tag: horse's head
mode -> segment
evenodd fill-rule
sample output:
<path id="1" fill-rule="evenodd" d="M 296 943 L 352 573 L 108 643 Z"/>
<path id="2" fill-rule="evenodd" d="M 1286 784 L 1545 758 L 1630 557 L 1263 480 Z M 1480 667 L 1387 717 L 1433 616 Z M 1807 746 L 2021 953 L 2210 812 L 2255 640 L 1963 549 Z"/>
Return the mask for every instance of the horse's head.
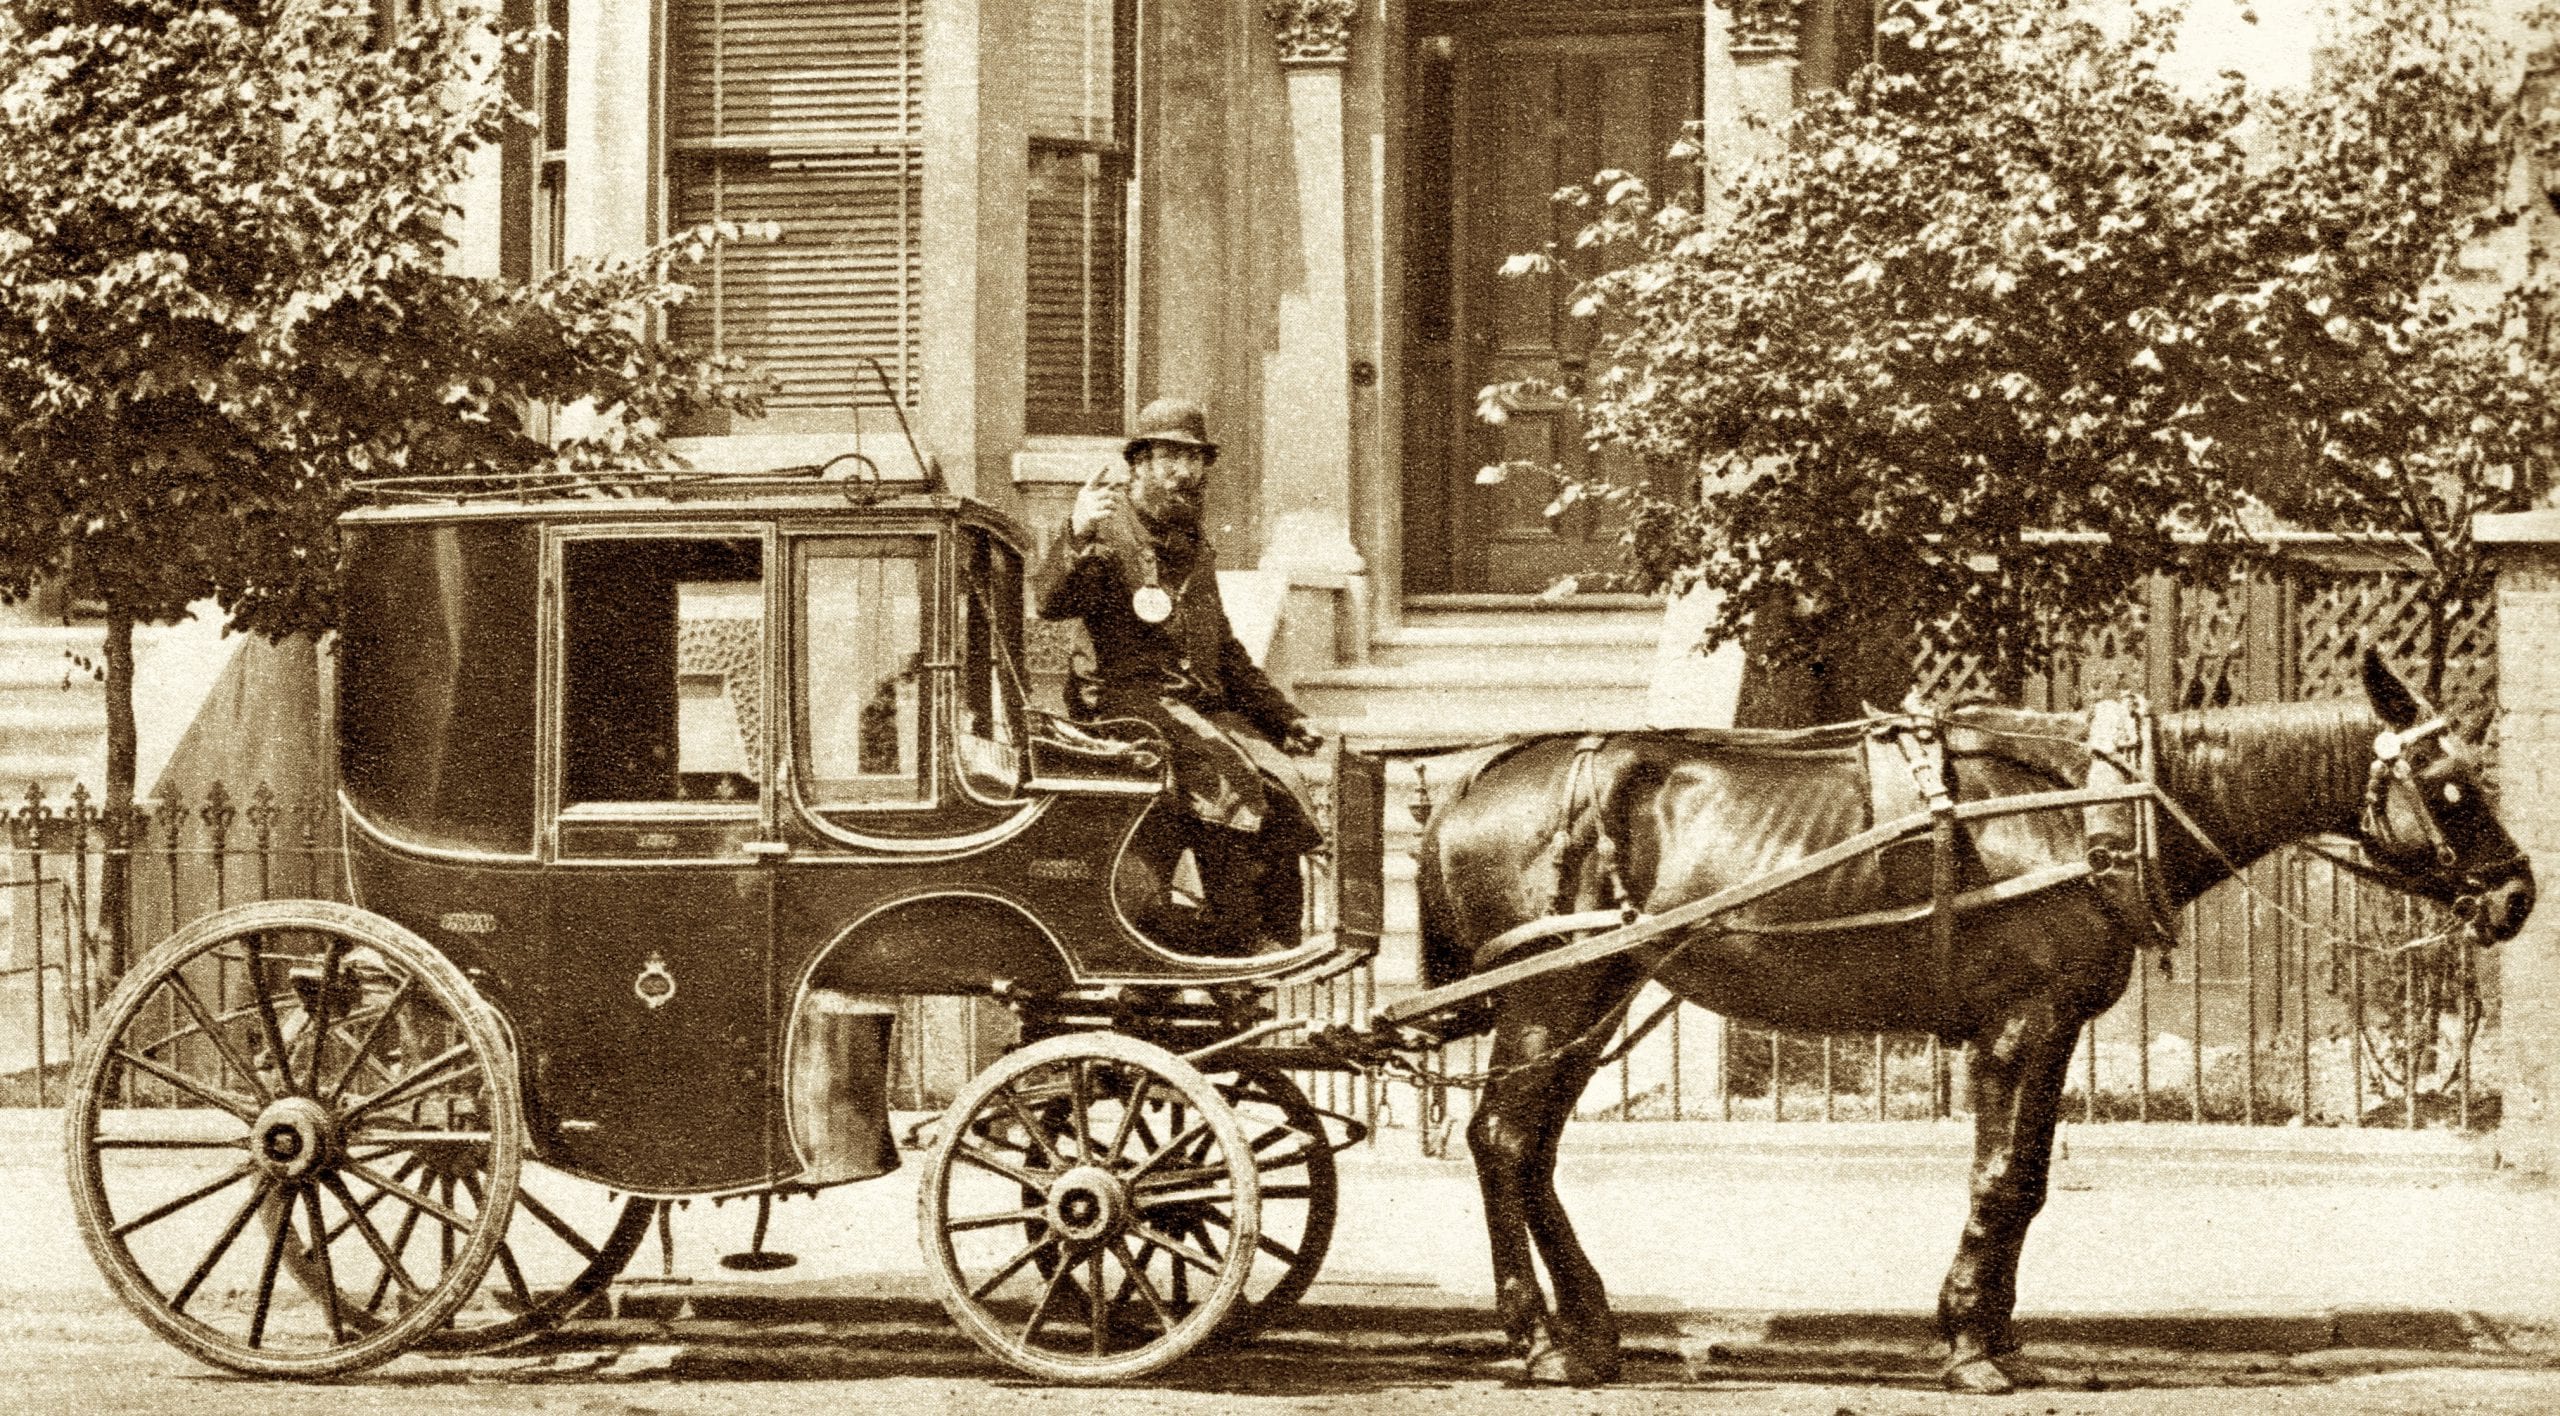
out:
<path id="1" fill-rule="evenodd" d="M 2530 863 L 2491 808 L 2479 774 L 2476 751 L 2452 731 L 2444 719 L 2368 648 L 2362 666 L 2367 695 L 2385 730 L 2378 735 L 2357 832 L 2365 853 L 2409 890 L 2452 906 L 2492 942 L 2510 938 L 2521 928 L 2536 899 Z"/>

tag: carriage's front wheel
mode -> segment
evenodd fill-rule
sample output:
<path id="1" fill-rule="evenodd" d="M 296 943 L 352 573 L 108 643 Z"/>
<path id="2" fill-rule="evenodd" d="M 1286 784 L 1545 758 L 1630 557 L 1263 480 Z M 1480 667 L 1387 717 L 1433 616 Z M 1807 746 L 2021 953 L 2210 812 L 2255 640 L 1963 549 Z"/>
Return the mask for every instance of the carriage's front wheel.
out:
<path id="1" fill-rule="evenodd" d="M 920 1221 L 928 1271 L 947 1312 L 987 1351 L 1026 1373 L 1054 1381 L 1126 1380 L 1163 1369 L 1219 1329 L 1242 1299 L 1258 1251 L 1260 1194 L 1254 1149 L 1237 1115 L 1207 1078 L 1166 1049 L 1116 1034 L 1084 1033 L 1053 1038 L 1012 1053 L 968 1085 L 949 1110 L 920 1187 Z"/>
<path id="2" fill-rule="evenodd" d="M 387 1360 L 441 1328 L 475 1289 L 503 1240 L 516 1200 L 523 1145 L 515 1063 L 500 1023 L 456 968 L 409 930 L 360 910 L 324 901 L 270 901 L 202 919 L 145 956 L 102 1009 L 76 1063 L 66 1152 L 78 1223 L 111 1288 L 155 1331 L 206 1362 L 248 1374 L 314 1377 L 352 1372 Z M 454 1179 L 450 1187 L 418 1183 L 429 1172 Z"/>

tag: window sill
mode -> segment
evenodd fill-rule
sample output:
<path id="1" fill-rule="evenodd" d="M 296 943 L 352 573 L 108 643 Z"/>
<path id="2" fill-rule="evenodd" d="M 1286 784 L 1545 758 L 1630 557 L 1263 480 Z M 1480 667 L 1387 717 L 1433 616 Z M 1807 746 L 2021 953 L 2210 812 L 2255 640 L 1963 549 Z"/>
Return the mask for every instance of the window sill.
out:
<path id="1" fill-rule="evenodd" d="M 1012 457 L 1011 474 L 1015 485 L 1084 485 L 1099 469 L 1120 467 L 1124 462 L 1124 437 L 1116 435 L 1038 435 L 1027 437 Z"/>

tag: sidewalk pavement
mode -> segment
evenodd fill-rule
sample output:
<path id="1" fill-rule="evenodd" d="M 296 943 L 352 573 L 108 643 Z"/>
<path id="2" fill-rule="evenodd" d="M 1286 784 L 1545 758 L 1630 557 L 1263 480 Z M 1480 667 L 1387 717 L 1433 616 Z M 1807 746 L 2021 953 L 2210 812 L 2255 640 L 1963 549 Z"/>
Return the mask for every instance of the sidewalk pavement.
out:
<path id="1" fill-rule="evenodd" d="M 2560 1360 L 2560 1189 L 2498 1167 L 2489 1142 L 2442 1134 L 2119 1125 L 2065 1127 L 2052 1198 L 2029 1236 L 2020 1281 L 2021 1334 L 2032 1346 L 2292 1356 L 2408 1348 L 2500 1360 Z M 1934 1336 L 1930 1312 L 1964 1218 L 1970 1126 L 1962 1123 L 1608 1123 L 1577 1124 L 1567 1134 L 1558 1185 L 1636 1345 L 1737 1357 L 1771 1346 L 1917 1348 Z M 769 1248 L 798 1255 L 796 1266 L 761 1276 L 723 1270 L 718 1257 L 747 1247 L 755 1206 L 693 1201 L 674 1217 L 672 1260 L 646 1242 L 619 1287 L 622 1317 L 776 1323 L 942 1321 L 924 1283 L 914 1215 L 918 1155 L 895 1174 L 775 1206 Z M 1493 1340 L 1490 1284 L 1477 1184 L 1465 1157 L 1423 1157 L 1409 1130 L 1342 1152 L 1342 1210 L 1323 1276 L 1288 1329 L 1355 1340 Z M 29 1317 L 114 1307 L 71 1221 L 55 1111 L 0 1111 L 0 1187 L 17 1262 L 0 1267 L 0 1313 Z"/>

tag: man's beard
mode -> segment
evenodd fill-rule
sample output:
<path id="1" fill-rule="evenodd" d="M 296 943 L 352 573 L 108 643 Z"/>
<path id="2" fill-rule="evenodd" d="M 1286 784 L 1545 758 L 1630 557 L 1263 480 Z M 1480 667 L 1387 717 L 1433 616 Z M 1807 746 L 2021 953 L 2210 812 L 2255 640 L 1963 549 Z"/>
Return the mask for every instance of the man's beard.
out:
<path id="1" fill-rule="evenodd" d="M 1186 492 L 1141 478 L 1131 490 L 1131 504 L 1150 529 L 1159 533 L 1197 532 L 1202 509 L 1200 496 L 1195 492 Z"/>

